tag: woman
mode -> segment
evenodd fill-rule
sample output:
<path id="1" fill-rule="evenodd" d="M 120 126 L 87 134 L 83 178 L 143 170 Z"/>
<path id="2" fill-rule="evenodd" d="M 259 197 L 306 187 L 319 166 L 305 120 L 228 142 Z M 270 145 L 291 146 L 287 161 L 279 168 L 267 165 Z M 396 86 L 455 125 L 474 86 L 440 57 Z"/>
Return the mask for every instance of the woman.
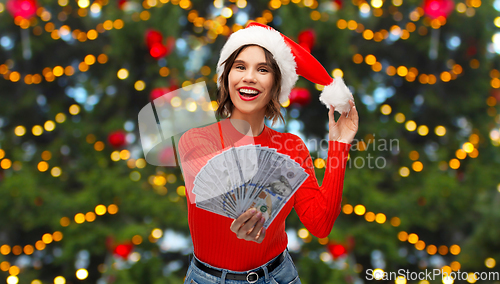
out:
<path id="1" fill-rule="evenodd" d="M 328 235 L 340 211 L 345 166 L 350 145 L 358 129 L 358 116 L 353 101 L 349 100 L 347 111 L 343 111 L 336 123 L 334 117 L 335 106 L 329 105 L 329 143 L 327 167 L 322 186 L 318 186 L 309 152 L 301 139 L 296 135 L 274 131 L 265 125 L 264 117 L 276 121 L 283 118 L 280 112 L 280 103 L 286 100 L 299 74 L 318 84 L 313 72 L 303 71 L 303 66 L 315 66 L 307 54 L 298 54 L 295 46 L 290 47 L 284 36 L 266 26 L 255 25 L 234 33 L 223 48 L 218 66 L 219 80 L 218 100 L 219 106 L 216 112 L 221 116 L 230 118 L 215 124 L 188 131 L 183 135 L 179 144 L 179 150 L 187 191 L 189 224 L 194 247 L 194 257 L 186 275 L 185 283 L 300 283 L 297 271 L 287 250 L 287 236 L 285 232 L 285 219 L 294 207 L 303 224 L 313 235 L 322 238 Z M 191 192 L 196 176 L 207 160 L 231 146 L 237 147 L 248 144 L 259 144 L 263 147 L 275 148 L 278 152 L 290 156 L 310 175 L 281 210 L 266 230 L 263 226 L 265 219 L 262 213 L 250 208 L 235 220 L 200 209 L 194 202 L 195 197 Z M 339 103 L 337 109 L 346 107 Z M 306 57 L 305 64 L 299 62 Z M 332 100 L 322 98 L 323 102 Z"/>

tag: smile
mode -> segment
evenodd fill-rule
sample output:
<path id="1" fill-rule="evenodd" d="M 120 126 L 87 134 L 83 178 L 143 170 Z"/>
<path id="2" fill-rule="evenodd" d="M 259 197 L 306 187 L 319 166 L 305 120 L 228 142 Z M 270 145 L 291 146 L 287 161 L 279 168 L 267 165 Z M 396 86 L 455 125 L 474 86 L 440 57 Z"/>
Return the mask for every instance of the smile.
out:
<path id="1" fill-rule="evenodd" d="M 245 101 L 249 101 L 254 100 L 260 95 L 260 93 L 257 89 L 244 87 L 238 90 L 238 93 L 241 99 Z"/>

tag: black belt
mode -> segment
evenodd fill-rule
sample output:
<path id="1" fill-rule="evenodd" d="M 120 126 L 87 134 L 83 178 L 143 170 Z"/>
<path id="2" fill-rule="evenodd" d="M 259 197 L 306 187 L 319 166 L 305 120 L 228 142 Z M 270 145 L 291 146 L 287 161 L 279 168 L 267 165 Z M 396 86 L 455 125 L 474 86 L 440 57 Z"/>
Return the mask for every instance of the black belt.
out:
<path id="1" fill-rule="evenodd" d="M 245 280 L 250 283 L 255 283 L 260 278 L 265 276 L 265 271 L 261 268 L 258 270 L 249 272 L 246 274 L 242 274 L 226 273 L 226 279 L 231 280 Z M 221 277 L 223 272 L 206 266 L 195 258 L 193 258 L 194 265 L 203 271 L 216 277 Z M 276 268 L 284 261 L 285 257 L 285 252 L 283 252 L 274 261 L 267 265 L 268 274 Z"/>

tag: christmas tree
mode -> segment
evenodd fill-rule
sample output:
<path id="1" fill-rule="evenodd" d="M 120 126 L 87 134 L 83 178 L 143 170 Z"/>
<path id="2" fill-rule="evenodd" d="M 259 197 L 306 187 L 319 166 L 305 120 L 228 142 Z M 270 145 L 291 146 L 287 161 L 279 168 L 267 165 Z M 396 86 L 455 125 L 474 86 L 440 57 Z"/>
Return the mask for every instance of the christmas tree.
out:
<path id="1" fill-rule="evenodd" d="M 342 212 L 328 238 L 319 239 L 309 234 L 293 212 L 287 219 L 289 246 L 303 283 L 363 283 L 379 277 L 382 283 L 499 283 L 500 236 L 500 182 L 497 168 L 500 163 L 500 116 L 496 107 L 500 97 L 500 31 L 500 1 L 406 0 L 336 1 L 298 0 L 245 1 L 155 0 L 77 0 L 11 0 L 0 2 L 0 171 L 0 275 L 9 283 L 183 283 L 191 251 L 184 183 L 180 168 L 155 166 L 147 163 L 142 149 L 137 118 L 140 110 L 153 100 L 179 88 L 204 81 L 216 108 L 216 66 L 220 51 L 228 36 L 252 21 L 271 25 L 309 50 L 333 76 L 342 76 L 354 95 L 361 125 L 350 152 L 345 179 Z M 320 184 L 325 170 L 328 112 L 317 98 L 323 87 L 301 78 L 282 109 L 287 123 L 272 126 L 278 131 L 295 133 L 307 142 Z M 441 274 L 431 279 L 417 273 L 435 270 Z M 442 279 L 443 274 L 453 272 L 456 280 Z"/>

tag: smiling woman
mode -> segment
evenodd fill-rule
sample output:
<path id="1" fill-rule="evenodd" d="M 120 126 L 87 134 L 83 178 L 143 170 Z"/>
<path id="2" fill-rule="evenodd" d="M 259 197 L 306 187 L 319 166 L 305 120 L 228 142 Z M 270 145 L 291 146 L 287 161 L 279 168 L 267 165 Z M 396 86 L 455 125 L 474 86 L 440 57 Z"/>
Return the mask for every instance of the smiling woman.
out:
<path id="1" fill-rule="evenodd" d="M 254 23 L 232 34 L 223 48 L 217 67 L 219 77 L 217 98 L 218 104 L 217 114 L 226 120 L 200 128 L 192 129 L 183 134 L 179 142 L 179 152 L 186 188 L 186 197 L 188 204 L 188 219 L 194 250 L 194 256 L 186 276 L 185 283 L 274 283 L 300 283 L 298 272 L 287 250 L 288 239 L 285 230 L 285 221 L 292 209 L 296 211 L 301 221 L 310 233 L 322 239 L 327 236 L 340 212 L 345 168 L 349 149 L 358 127 L 358 116 L 353 100 L 342 105 L 343 99 L 353 98 L 341 79 L 333 81 L 324 68 L 307 51 L 269 27 Z M 299 74 L 316 83 L 327 85 L 324 90 L 340 104 L 329 103 L 329 122 L 328 161 L 322 186 L 318 185 L 310 155 L 302 139 L 290 133 L 281 133 L 267 127 L 264 122 L 266 117 L 274 122 L 280 119 L 284 121 L 280 111 L 281 103 L 286 102 Z M 249 174 L 247 168 L 232 164 L 229 156 L 223 159 L 226 163 L 210 164 L 211 157 L 229 154 L 232 147 L 253 148 L 252 145 L 267 149 L 257 156 L 255 165 L 265 174 L 256 175 L 255 184 L 260 186 L 253 191 L 238 183 L 237 170 L 234 175 L 229 174 L 228 165 L 239 169 L 240 179 Z M 244 204 L 240 206 L 244 212 L 229 216 L 217 214 L 211 206 L 227 208 L 232 201 L 229 192 L 261 198 L 250 209 Z M 273 159 L 272 164 L 266 163 L 272 152 L 291 160 L 300 168 L 300 172 L 287 171 L 287 166 Z M 284 204 L 279 210 L 272 200 L 283 196 Z M 213 202 L 202 199 L 219 200 L 215 196 L 230 196 L 221 203 Z M 305 178 L 292 189 L 293 179 L 301 175 Z M 343 113 L 336 122 L 333 114 L 336 108 Z M 204 191 L 194 191 L 195 183 L 204 186 Z M 264 228 L 264 222 L 272 215 L 274 219 Z M 200 172 L 209 176 L 215 183 L 201 177 Z M 212 186 L 203 185 L 201 180 L 207 180 Z M 241 126 L 238 122 L 244 122 L 250 129 Z"/>
<path id="2" fill-rule="evenodd" d="M 257 45 L 244 45 L 240 47 L 225 61 L 224 70 L 219 80 L 220 86 L 218 96 L 218 104 L 217 115 L 224 117 L 230 116 L 236 119 L 242 119 L 255 110 L 259 110 L 259 117 L 266 117 L 275 123 L 279 118 L 284 124 L 284 119 L 280 111 L 280 104 L 278 99 L 278 95 L 281 91 L 281 73 L 277 63 L 273 56 L 268 50 Z"/>

